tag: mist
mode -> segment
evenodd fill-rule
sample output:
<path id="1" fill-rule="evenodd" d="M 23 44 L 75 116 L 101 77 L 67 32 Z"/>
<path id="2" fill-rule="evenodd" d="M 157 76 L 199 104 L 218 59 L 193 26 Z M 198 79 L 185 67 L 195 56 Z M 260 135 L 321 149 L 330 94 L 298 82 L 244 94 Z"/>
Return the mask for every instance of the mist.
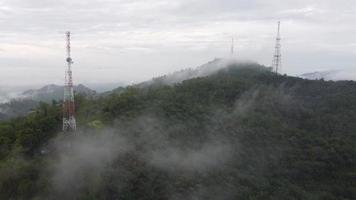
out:
<path id="1" fill-rule="evenodd" d="M 237 68 L 245 67 L 251 65 L 256 65 L 256 63 L 251 61 L 238 59 L 234 57 L 228 57 L 226 58 L 216 58 L 213 60 L 207 63 L 202 65 L 195 68 L 189 68 L 185 69 L 166 75 L 154 78 L 152 80 L 143 82 L 138 84 L 138 86 L 144 87 L 155 84 L 160 83 L 158 84 L 170 85 L 170 86 L 181 83 L 185 80 L 202 77 L 205 77 L 213 74 L 230 66 L 233 66 Z"/>
<path id="2" fill-rule="evenodd" d="M 4 87 L 3 87 L 1 87 L 0 90 L 0 104 L 6 103 L 12 100 L 13 99 L 21 98 L 25 96 L 22 95 L 23 88 Z"/>
<path id="3" fill-rule="evenodd" d="M 229 166 L 244 166 L 247 161 L 256 164 L 253 173 L 264 176 L 267 162 L 273 160 L 277 163 L 283 149 L 275 150 L 271 146 L 268 150 L 264 147 L 254 146 L 252 152 L 244 150 L 238 135 L 243 134 L 250 131 L 240 125 L 235 125 L 242 119 L 255 109 L 255 105 L 259 101 L 270 103 L 278 102 L 288 107 L 292 102 L 282 87 L 275 95 L 273 99 L 264 99 L 264 95 L 268 88 L 261 89 L 255 88 L 246 92 L 236 101 L 232 111 L 227 111 L 222 108 L 216 108 L 207 117 L 211 123 L 205 123 L 203 132 L 185 133 L 187 129 L 187 124 L 178 123 L 173 126 L 155 114 L 147 112 L 133 119 L 124 121 L 117 119 L 112 127 L 106 127 L 100 130 L 84 130 L 77 132 L 76 136 L 66 136 L 61 133 L 51 143 L 48 148 L 55 149 L 56 155 L 50 159 L 47 170 L 51 175 L 50 181 L 51 189 L 46 195 L 53 198 L 59 196 L 66 199 L 73 199 L 80 198 L 76 195 L 88 191 L 99 193 L 109 183 L 114 184 L 117 191 L 123 191 L 127 189 L 135 178 L 137 173 L 152 173 L 159 177 L 166 176 L 168 180 L 183 176 L 189 180 L 195 178 L 209 177 L 216 173 L 228 174 L 232 172 Z M 172 200 L 199 199 L 210 196 L 214 199 L 226 199 L 238 191 L 232 191 L 217 184 L 201 185 L 190 193 L 181 193 L 173 188 L 166 188 L 165 194 Z M 229 129 L 233 125 L 236 129 Z M 116 194 L 117 199 L 121 194 Z"/>
<path id="4" fill-rule="evenodd" d="M 200 173 L 212 171 L 222 165 L 229 160 L 232 155 L 232 151 L 231 144 L 215 141 L 208 140 L 199 145 L 199 141 L 196 148 L 175 145 L 166 138 L 164 138 L 157 132 L 152 132 L 151 127 L 160 125 L 150 123 L 144 125 L 149 131 L 143 129 L 139 137 L 133 137 L 125 135 L 125 131 L 136 129 L 131 127 L 123 131 L 118 129 L 109 129 L 93 132 L 78 132 L 78 136 L 74 137 L 66 137 L 60 136 L 53 141 L 50 148 L 56 149 L 57 155 L 53 158 L 51 158 L 47 170 L 51 173 L 50 183 L 52 190 L 48 193 L 51 198 L 58 197 L 68 199 L 75 199 L 80 197 L 76 195 L 89 188 L 93 192 L 100 190 L 100 186 L 105 184 L 106 180 L 105 175 L 110 174 L 114 171 L 118 182 L 116 186 L 123 189 L 131 180 L 130 175 L 135 162 L 142 163 L 150 168 L 154 168 L 160 171 L 164 171 L 172 175 L 180 173 Z M 132 163 L 132 159 L 137 161 Z"/>

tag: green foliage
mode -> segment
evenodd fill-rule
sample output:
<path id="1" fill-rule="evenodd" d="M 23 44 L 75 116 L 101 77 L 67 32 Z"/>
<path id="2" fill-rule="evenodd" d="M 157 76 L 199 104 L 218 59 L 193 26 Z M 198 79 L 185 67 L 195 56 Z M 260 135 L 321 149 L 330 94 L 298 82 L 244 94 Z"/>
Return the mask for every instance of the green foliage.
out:
<path id="1" fill-rule="evenodd" d="M 41 161 L 38 157 L 41 153 L 41 147 L 44 147 L 49 140 L 55 136 L 60 127 L 61 117 L 59 106 L 41 103 L 37 109 L 26 117 L 14 119 L 0 124 L 0 141 L 1 149 L 0 153 L 1 157 L 0 166 L 0 199 L 27 199 L 31 198 L 41 191 L 45 190 L 45 185 L 39 183 L 40 172 L 44 171 Z"/>
<path id="2" fill-rule="evenodd" d="M 135 141 L 135 150 L 119 157 L 93 181 L 93 184 L 80 190 L 79 199 L 263 199 L 356 199 L 356 83 L 349 81 L 334 82 L 322 81 L 310 81 L 292 77 L 276 75 L 262 66 L 249 64 L 243 67 L 231 66 L 207 77 L 191 79 L 172 86 L 161 84 L 155 84 L 144 87 L 129 87 L 100 98 L 94 99 L 76 96 L 79 127 L 85 130 L 100 129 L 106 126 L 119 130 Z M 54 102 L 52 105 L 40 104 L 37 110 L 26 117 L 0 123 L 0 199 L 29 199 L 45 195 L 51 190 L 43 167 L 50 156 L 41 155 L 41 150 L 60 129 L 61 121 L 60 106 Z M 164 137 L 167 142 L 183 149 L 203 147 L 204 142 L 218 139 L 232 144 L 231 157 L 228 163 L 221 163 L 217 169 L 209 171 L 173 172 L 154 167 L 139 156 L 150 148 L 161 148 L 160 144 L 140 139 L 144 136 L 149 137 L 151 132 L 155 132 L 155 138 Z M 141 126 L 143 120 L 148 120 L 149 126 Z M 159 124 L 151 122 L 153 117 Z"/>

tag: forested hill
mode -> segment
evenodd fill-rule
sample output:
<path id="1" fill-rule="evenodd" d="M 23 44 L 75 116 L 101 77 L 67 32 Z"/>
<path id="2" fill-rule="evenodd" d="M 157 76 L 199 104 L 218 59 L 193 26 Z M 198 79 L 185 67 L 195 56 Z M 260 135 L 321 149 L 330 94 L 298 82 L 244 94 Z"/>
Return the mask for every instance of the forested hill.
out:
<path id="1" fill-rule="evenodd" d="M 356 199 L 356 83 L 351 81 L 336 82 L 319 80 L 315 81 L 274 74 L 265 67 L 255 64 L 233 64 L 206 77 L 190 79 L 173 85 L 157 84 L 140 87 L 128 87 L 119 93 L 115 93 L 98 99 L 88 99 L 76 95 L 79 132 L 76 137 L 66 136 L 60 133 L 61 123 L 61 105 L 41 104 L 37 110 L 24 118 L 19 118 L 0 124 L 0 199 L 145 199 L 149 200 L 238 199 L 284 200 L 289 199 L 317 200 Z"/>
<path id="2" fill-rule="evenodd" d="M 55 85 L 51 84 L 38 89 L 27 90 L 21 94 L 19 94 L 17 98 L 13 98 L 6 102 L 0 103 L 0 122 L 6 120 L 17 117 L 21 116 L 25 116 L 29 113 L 41 103 L 39 102 L 44 102 L 48 103 L 54 101 L 62 101 L 63 95 L 64 86 Z M 89 97 L 94 97 L 97 92 L 81 84 L 74 86 L 74 92 L 77 94 Z"/>

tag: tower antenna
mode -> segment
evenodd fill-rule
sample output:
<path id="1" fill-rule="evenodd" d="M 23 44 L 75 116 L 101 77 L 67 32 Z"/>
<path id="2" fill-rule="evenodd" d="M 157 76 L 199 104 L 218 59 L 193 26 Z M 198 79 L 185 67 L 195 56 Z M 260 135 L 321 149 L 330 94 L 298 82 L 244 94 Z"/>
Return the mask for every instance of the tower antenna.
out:
<path id="1" fill-rule="evenodd" d="M 282 71 L 282 63 L 281 46 L 280 28 L 280 21 L 278 21 L 278 27 L 276 40 L 274 56 L 273 57 L 272 66 L 273 70 L 277 73 L 281 73 Z"/>
<path id="2" fill-rule="evenodd" d="M 231 44 L 231 57 L 235 56 L 234 55 L 234 37 L 232 37 Z"/>
<path id="3" fill-rule="evenodd" d="M 72 72 L 71 67 L 73 63 L 71 56 L 71 44 L 70 31 L 66 32 L 66 37 L 67 47 L 66 45 L 67 52 L 67 56 L 66 60 L 67 64 L 67 68 L 65 72 L 65 80 L 64 91 L 63 110 L 63 131 L 66 132 L 72 132 L 76 130 L 75 108 L 74 95 L 73 85 Z"/>

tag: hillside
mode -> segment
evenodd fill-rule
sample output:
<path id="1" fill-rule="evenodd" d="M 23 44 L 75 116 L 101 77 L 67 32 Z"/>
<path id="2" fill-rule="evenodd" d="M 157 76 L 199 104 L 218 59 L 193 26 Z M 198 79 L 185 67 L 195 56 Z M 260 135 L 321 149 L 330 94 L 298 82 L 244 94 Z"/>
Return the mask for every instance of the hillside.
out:
<path id="1" fill-rule="evenodd" d="M 312 80 L 318 80 L 322 79 L 327 80 L 337 80 L 338 74 L 339 74 L 343 71 L 339 70 L 332 70 L 328 71 L 324 71 L 308 73 L 305 73 L 299 76 L 302 78 Z"/>
<path id="2" fill-rule="evenodd" d="M 195 68 L 189 68 L 174 72 L 173 73 L 158 77 L 153 78 L 152 80 L 140 83 L 134 86 L 137 87 L 145 87 L 155 85 L 171 85 L 171 86 L 175 84 L 180 83 L 185 80 L 201 77 L 205 77 L 215 73 L 220 70 L 231 64 L 235 64 L 242 65 L 246 64 L 247 65 L 252 64 L 247 62 L 243 63 L 238 61 L 234 59 L 227 59 L 215 58 L 215 59 L 207 63 L 202 65 Z"/>
<path id="3" fill-rule="evenodd" d="M 238 199 L 284 200 L 289 199 L 356 199 L 356 83 L 352 81 L 343 81 L 337 82 L 318 80 L 307 80 L 275 74 L 265 67 L 255 64 L 231 64 L 205 76 L 167 84 L 150 84 L 127 87 L 111 94 L 95 99 L 89 99 L 77 95 L 78 120 L 80 129 L 76 137 L 67 136 L 60 133 L 61 123 L 61 105 L 41 104 L 36 111 L 26 117 L 0 123 L 0 199 L 145 199 L 149 200 Z"/>
<path id="4" fill-rule="evenodd" d="M 32 111 L 32 109 L 36 108 L 38 106 L 39 102 L 37 102 L 31 99 L 23 99 L 19 98 L 21 99 L 15 99 L 8 101 L 10 102 L 0 104 L 0 121 L 5 120 L 11 119 L 12 118 L 21 116 L 25 116 Z"/>
<path id="5" fill-rule="evenodd" d="M 54 85 L 56 84 L 50 84 L 38 89 L 35 89 L 24 91 L 21 96 L 22 96 L 26 99 L 31 99 L 35 101 L 50 102 L 54 100 L 58 101 L 63 99 L 63 94 L 64 86 Z M 92 96 L 96 94 L 96 91 L 93 90 L 81 84 L 74 86 L 74 89 L 75 93 L 83 95 Z"/>
<path id="6" fill-rule="evenodd" d="M 40 102 L 52 103 L 52 101 L 61 101 L 63 98 L 63 91 L 65 87 L 53 84 L 50 84 L 38 89 L 27 90 L 19 94 L 17 98 L 9 98 L 9 102 L 0 103 L 0 121 L 7 120 L 16 117 L 25 116 L 32 112 L 34 108 L 38 106 Z M 74 86 L 74 93 L 84 96 L 92 97 L 96 95 L 96 91 L 93 90 L 81 84 Z"/>
<path id="7" fill-rule="evenodd" d="M 351 80 L 355 81 L 356 79 L 356 71 L 353 69 L 341 69 L 337 70 L 319 71 L 318 71 L 310 73 L 305 73 L 299 76 L 302 78 L 312 80 L 317 80 L 321 79 L 328 80 L 336 81 L 343 80 Z"/>

